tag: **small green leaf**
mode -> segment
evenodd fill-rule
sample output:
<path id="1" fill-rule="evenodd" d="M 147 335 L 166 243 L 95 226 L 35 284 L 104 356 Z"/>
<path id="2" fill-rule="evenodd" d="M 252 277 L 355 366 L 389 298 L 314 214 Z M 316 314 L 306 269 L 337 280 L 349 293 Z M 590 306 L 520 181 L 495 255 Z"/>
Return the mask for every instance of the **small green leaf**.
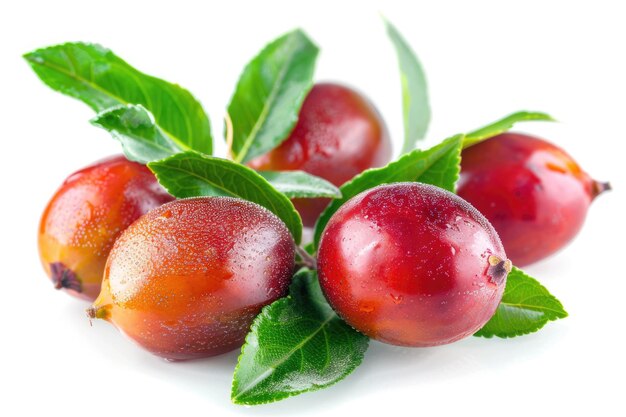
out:
<path id="1" fill-rule="evenodd" d="M 428 96 L 426 77 L 423 69 L 416 55 L 409 45 L 399 32 L 389 21 L 385 20 L 387 32 L 396 50 L 400 71 L 402 90 L 402 96 L 404 128 L 404 141 L 402 153 L 406 153 L 412 151 L 415 147 L 417 142 L 425 137 L 431 117 L 431 113 Z"/>
<path id="2" fill-rule="evenodd" d="M 397 160 L 390 163 L 385 167 L 366 170 L 340 187 L 342 197 L 331 202 L 322 213 L 315 226 L 314 241 L 317 248 L 323 231 L 323 230 L 334 213 L 348 200 L 361 192 L 379 185 L 397 182 L 419 182 L 437 186 L 453 192 L 460 173 L 460 153 L 464 135 L 456 135 L 425 151 L 415 150 L 402 156 Z"/>
<path id="3" fill-rule="evenodd" d="M 321 178 L 302 171 L 259 171 L 258 173 L 274 186 L 274 188 L 281 192 L 290 198 L 315 198 L 319 197 L 336 198 L 341 198 L 341 191 L 331 183 Z"/>
<path id="4" fill-rule="evenodd" d="M 151 113 L 140 105 L 120 105 L 101 112 L 91 120 L 92 124 L 110 132 L 112 136 L 121 142 L 126 157 L 130 160 L 145 163 L 162 159 L 187 149 L 177 144 L 157 126 Z"/>
<path id="5" fill-rule="evenodd" d="M 264 308 L 254 321 L 242 350 L 234 375 L 231 396 L 232 401 L 237 404 L 255 405 L 277 401 L 295 395 L 320 389 L 331 385 L 346 377 L 361 363 L 368 346 L 369 339 L 349 326 L 338 317 L 327 303 L 321 291 L 315 272 L 304 269 L 296 274 L 290 289 L 290 295 Z"/>
<path id="6" fill-rule="evenodd" d="M 183 198 L 201 196 L 227 196 L 239 198 L 254 202 L 268 209 L 282 219 L 292 234 L 296 243 L 300 242 L 302 231 L 302 221 L 290 200 L 283 194 L 274 189 L 267 181 L 253 170 L 243 165 L 225 159 L 203 155 L 193 151 L 186 151 L 159 161 L 150 162 L 148 166 L 155 174 L 160 184 L 164 186 L 170 194 L 178 198 Z"/>
<path id="7" fill-rule="evenodd" d="M 508 274 L 507 281 L 503 297 L 494 315 L 483 328 L 474 335 L 490 338 L 494 336 L 505 338 L 509 338 L 535 332 L 540 329 L 548 322 L 567 317 L 567 313 L 560 302 L 544 287 L 537 281 L 529 276 L 519 269 L 514 267 L 512 271 Z"/>
<path id="8" fill-rule="evenodd" d="M 524 121 L 556 121 L 552 117 L 544 113 L 534 112 L 520 111 L 505 117 L 495 122 L 474 131 L 470 133 L 466 134 L 463 146 L 465 148 L 476 144 L 484 140 L 507 131 L 513 127 L 516 123 Z"/>
<path id="9" fill-rule="evenodd" d="M 228 107 L 228 113 L 232 121 L 233 131 L 232 153 L 236 161 L 244 163 L 273 149 L 286 139 L 296 123 L 301 105 L 313 84 L 313 75 L 318 49 L 300 29 L 286 34 L 269 44 L 247 65 L 239 79 L 235 92 Z"/>
<path id="10" fill-rule="evenodd" d="M 145 74 L 137 70 L 107 49 L 97 44 L 75 43 L 66 43 L 26 53 L 24 57 L 43 82 L 53 89 L 62 93 L 81 100 L 97 112 L 101 112 L 114 106 L 130 104 L 140 104 L 153 114 L 157 124 L 170 139 L 181 146 L 190 148 L 210 155 L 212 151 L 212 141 L 209 120 L 199 102 L 186 90 L 179 86 Z"/>

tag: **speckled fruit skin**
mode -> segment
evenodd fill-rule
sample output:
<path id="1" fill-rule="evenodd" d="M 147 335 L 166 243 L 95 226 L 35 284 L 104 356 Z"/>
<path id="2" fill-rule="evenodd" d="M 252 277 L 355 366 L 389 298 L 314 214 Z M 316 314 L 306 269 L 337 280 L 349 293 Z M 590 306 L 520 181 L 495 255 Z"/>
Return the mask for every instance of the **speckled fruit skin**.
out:
<path id="1" fill-rule="evenodd" d="M 241 346 L 254 318 L 264 306 L 285 295 L 294 269 L 295 253 L 294 242 L 284 223 L 263 207 L 243 200 L 223 197 L 205 197 L 179 200 L 163 205 L 142 217 L 127 229 L 116 242 L 106 265 L 101 293 L 88 313 L 91 317 L 106 319 L 141 346 L 154 354 L 170 360 L 180 360 L 207 357 L 226 352 Z"/>
<path id="2" fill-rule="evenodd" d="M 568 154 L 556 146 L 536 137 L 514 133 L 505 133 L 465 149 L 462 154 L 462 170 L 457 193 L 477 208 L 492 224 L 497 231 L 512 262 L 518 266 L 524 266 L 540 260 L 558 251 L 574 238 L 583 225 L 589 205 L 596 196 L 609 186 L 592 180 Z"/>
<path id="3" fill-rule="evenodd" d="M 129 161 L 120 155 L 97 162 L 69 176 L 48 203 L 40 222 L 38 237 L 40 258 L 46 272 L 58 289 L 62 288 L 72 295 L 92 302 L 99 294 L 106 259 L 115 240 L 124 229 L 146 212 L 173 199 L 158 183 L 155 177 L 146 166 Z"/>
<path id="4" fill-rule="evenodd" d="M 318 254 L 318 268 L 321 287 L 332 307 L 351 326 L 372 338 L 395 345 L 421 347 L 450 343 L 475 333 L 491 318 L 501 299 L 510 265 L 497 234 L 485 218 L 469 204 L 455 195 L 439 188 L 417 183 L 398 183 L 374 188 L 357 195 L 346 203 L 334 214 L 323 233 Z"/>
<path id="5" fill-rule="evenodd" d="M 366 169 L 384 165 L 389 161 L 391 154 L 391 144 L 385 124 L 375 107 L 361 94 L 345 86 L 328 83 L 315 84 L 308 94 L 302 106 L 297 124 L 287 140 L 270 152 L 249 162 L 249 166 L 257 170 L 301 170 L 323 178 L 338 186 L 342 184 Z M 294 199 L 293 201 L 303 220 L 305 226 L 312 227 L 330 199 Z"/>

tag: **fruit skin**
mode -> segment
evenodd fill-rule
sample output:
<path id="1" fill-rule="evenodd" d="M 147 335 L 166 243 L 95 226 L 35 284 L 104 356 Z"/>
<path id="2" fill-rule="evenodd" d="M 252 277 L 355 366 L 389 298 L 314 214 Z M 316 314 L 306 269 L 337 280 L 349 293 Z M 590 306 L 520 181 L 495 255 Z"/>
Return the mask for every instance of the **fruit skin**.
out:
<path id="1" fill-rule="evenodd" d="M 63 288 L 72 295 L 92 302 L 99 294 L 106 259 L 115 240 L 124 229 L 146 212 L 173 199 L 158 183 L 155 177 L 146 166 L 130 161 L 120 155 L 99 161 L 70 175 L 57 191 L 48 204 L 41 218 L 38 236 L 40 258 L 45 270 L 57 289 Z"/>
<path id="2" fill-rule="evenodd" d="M 277 171 L 300 170 L 324 178 L 338 187 L 366 169 L 385 165 L 391 157 L 391 144 L 386 126 L 379 113 L 369 101 L 359 93 L 342 85 L 327 83 L 319 83 L 314 86 L 306 97 L 299 114 L 298 122 L 289 137 L 279 146 L 266 154 L 251 160 L 248 165 L 257 170 L 273 170 Z M 293 201 L 303 220 L 304 226 L 312 227 L 317 219 L 330 200 L 323 198 L 315 199 L 294 199 Z"/>
<path id="3" fill-rule="evenodd" d="M 373 188 L 356 196 L 343 205 L 332 217 L 322 235 L 318 255 L 318 270 L 322 289 L 332 307 L 347 323 L 368 336 L 383 342 L 403 346 L 423 347 L 450 343 L 475 333 L 492 317 L 502 297 L 507 275 L 511 267 L 496 232 L 482 215 L 469 204 L 455 195 L 437 187 L 416 183 L 398 183 Z"/>
<path id="4" fill-rule="evenodd" d="M 472 204 L 489 220 L 497 231 L 512 262 L 518 266 L 524 266 L 540 260 L 558 251 L 574 238 L 583 225 L 589 205 L 597 195 L 608 188 L 608 184 L 599 183 L 590 178 L 568 154 L 558 147 L 539 138 L 517 133 L 505 133 L 465 149 L 462 153 L 462 169 L 457 194 Z"/>
<path id="5" fill-rule="evenodd" d="M 205 197 L 179 200 L 164 205 L 143 216 L 126 230 L 115 243 L 107 262 L 101 293 L 88 313 L 90 317 L 106 319 L 141 346 L 154 354 L 170 360 L 180 360 L 207 357 L 226 352 L 241 346 L 254 318 L 264 306 L 285 295 L 294 269 L 295 255 L 294 242 L 284 223 L 263 207 L 247 201 L 224 197 Z"/>

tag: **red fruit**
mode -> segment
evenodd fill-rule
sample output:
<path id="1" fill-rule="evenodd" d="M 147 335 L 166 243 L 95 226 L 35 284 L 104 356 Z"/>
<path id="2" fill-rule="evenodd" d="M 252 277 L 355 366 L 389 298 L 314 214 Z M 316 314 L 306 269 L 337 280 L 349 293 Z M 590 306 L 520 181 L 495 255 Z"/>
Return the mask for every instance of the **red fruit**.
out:
<path id="1" fill-rule="evenodd" d="M 173 199 L 158 183 L 154 175 L 143 165 L 129 161 L 122 156 L 116 156 L 98 162 L 69 176 L 48 204 L 41 219 L 38 238 L 40 257 L 44 268 L 57 289 L 63 288 L 72 295 L 91 301 L 95 299 L 99 293 L 106 259 L 117 236 L 134 221 L 149 210 Z"/>
<path id="2" fill-rule="evenodd" d="M 399 183 L 370 189 L 349 200 L 332 217 L 323 233 L 318 254 L 318 268 L 321 287 L 334 310 L 353 327 L 370 337 L 391 344 L 417 347 L 438 345 L 452 342 L 475 333 L 492 317 L 502 297 L 507 275 L 511 267 L 496 232 L 481 214 L 458 196 L 436 187 L 417 183 Z"/>
<path id="3" fill-rule="evenodd" d="M 264 306 L 285 295 L 294 269 L 294 242 L 284 223 L 273 214 L 259 205 L 238 199 L 222 197 L 206 197 L 180 200 L 163 205 L 143 216 L 126 230 L 116 242 L 107 262 L 101 293 L 88 313 L 91 318 L 105 318 L 145 349 L 156 355 L 172 360 L 191 359 L 216 355 L 240 347 L 252 321 Z"/>
<path id="4" fill-rule="evenodd" d="M 309 93 L 302 106 L 297 124 L 287 140 L 270 152 L 249 162 L 249 166 L 257 170 L 274 170 L 279 171 L 300 170 L 324 178 L 338 187 L 359 173 L 369 168 L 385 165 L 391 156 L 391 145 L 385 124 L 375 107 L 364 97 L 354 90 L 335 84 L 324 83 L 315 85 Z M 305 226 L 313 226 L 330 199 L 293 199 L 294 203 L 301 215 Z"/>
<path id="5" fill-rule="evenodd" d="M 556 146 L 538 138 L 521 134 L 505 133 L 465 149 L 462 154 L 462 168 L 458 194 L 477 208 L 492 224 L 499 234 L 510 258 L 515 265 L 524 266 L 542 259 L 554 253 L 571 241 L 582 227 L 589 205 L 597 195 L 609 188 L 608 184 L 599 183 L 590 178 L 569 155 Z"/>

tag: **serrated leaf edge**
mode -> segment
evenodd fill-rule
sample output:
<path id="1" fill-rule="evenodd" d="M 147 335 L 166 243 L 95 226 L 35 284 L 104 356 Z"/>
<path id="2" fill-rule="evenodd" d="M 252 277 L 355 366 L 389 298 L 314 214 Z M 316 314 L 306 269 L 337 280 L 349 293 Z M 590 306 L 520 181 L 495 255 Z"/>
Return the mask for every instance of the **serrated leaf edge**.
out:
<path id="1" fill-rule="evenodd" d="M 210 121 L 206 113 L 201 104 L 189 90 L 176 83 L 170 82 L 145 73 L 133 67 L 124 60 L 118 56 L 110 49 L 98 43 L 82 42 L 66 42 L 45 47 L 39 48 L 23 54 L 22 56 L 31 66 L 36 65 L 42 66 L 61 73 L 88 87 L 98 91 L 108 96 L 121 103 L 121 106 L 134 104 L 127 101 L 109 91 L 104 89 L 90 81 L 55 65 L 51 65 L 50 62 L 44 59 L 35 58 L 44 51 L 54 48 L 60 48 L 67 57 L 67 55 L 63 49 L 72 46 L 81 46 L 99 48 L 106 54 L 111 54 L 117 59 L 130 66 L 136 71 L 142 75 L 154 81 L 169 84 L 180 89 L 185 93 L 188 94 L 190 99 L 195 102 L 202 111 L 207 120 L 210 129 Z M 179 138 L 159 125 L 155 123 L 168 138 L 184 149 L 192 149 L 181 143 Z M 211 151 L 213 151 L 211 131 L 208 131 Z M 178 97 L 171 96 L 179 107 Z M 73 68 L 74 64 L 68 57 L 67 60 Z M 84 103 L 94 110 L 96 109 L 88 103 Z M 189 121 L 186 119 L 187 129 L 189 130 Z M 44 84 L 48 85 L 47 81 L 41 80 Z M 148 111 L 148 112 L 154 120 L 152 112 Z M 84 101 L 78 98 L 79 101 Z M 62 94 L 68 95 L 63 92 Z"/>
<path id="2" fill-rule="evenodd" d="M 254 337 L 254 334 L 263 318 L 268 315 L 268 309 L 278 303 L 284 304 L 285 303 L 294 302 L 293 297 L 288 295 L 263 308 L 260 314 L 254 319 L 249 332 L 246 336 L 244 344 L 238 357 L 237 364 L 234 371 L 231 387 L 231 400 L 234 404 L 241 405 L 261 405 L 276 402 L 308 392 L 312 392 L 329 387 L 341 381 L 351 374 L 362 362 L 364 358 L 367 345 L 363 351 L 350 366 L 346 368 L 346 372 L 340 377 L 326 384 L 313 385 L 311 388 L 300 391 L 273 393 L 274 397 L 266 400 L 254 401 L 241 401 L 237 399 L 242 393 L 236 394 L 237 385 L 236 381 L 236 377 L 240 367 L 240 359 L 244 356 L 246 348 L 250 342 L 249 338 Z M 320 329 L 334 318 L 339 317 L 333 312 L 320 327 Z M 308 341 L 321 330 L 317 330 L 306 339 Z M 268 377 L 272 373 L 269 373 L 261 379 L 256 378 L 261 381 Z M 249 392 L 250 388 L 242 392 Z M 366 339 L 366 343 L 369 344 L 369 339 Z M 278 365 L 285 362 L 281 361 Z"/>

